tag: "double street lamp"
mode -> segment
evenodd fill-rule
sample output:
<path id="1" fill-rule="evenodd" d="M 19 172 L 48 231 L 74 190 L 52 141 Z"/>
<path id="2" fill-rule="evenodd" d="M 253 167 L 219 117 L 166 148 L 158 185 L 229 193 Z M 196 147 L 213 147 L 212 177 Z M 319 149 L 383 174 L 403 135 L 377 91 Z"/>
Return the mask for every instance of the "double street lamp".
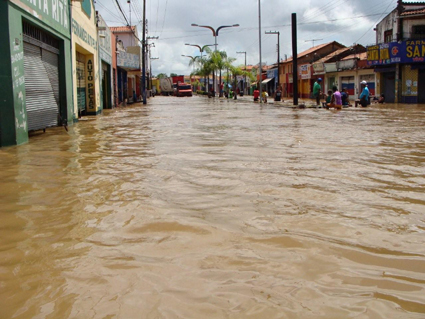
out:
<path id="1" fill-rule="evenodd" d="M 189 46 L 193 46 L 199 48 L 201 56 L 201 64 L 203 60 L 202 59 L 202 55 L 206 47 L 213 46 L 215 45 L 210 44 L 212 45 L 205 45 L 201 47 L 200 45 L 194 44 L 185 43 L 185 45 Z M 206 82 L 206 75 L 205 78 L 205 92 L 207 92 L 207 86 L 208 86 Z"/>
<path id="2" fill-rule="evenodd" d="M 220 30 L 224 28 L 237 27 L 239 27 L 239 24 L 228 25 L 224 25 L 219 27 L 216 29 L 210 26 L 200 25 L 192 23 L 191 26 L 207 28 L 211 30 L 215 39 L 215 51 L 217 51 L 217 37 L 219 33 Z"/>
<path id="3" fill-rule="evenodd" d="M 219 33 L 220 30 L 224 28 L 239 27 L 239 24 L 227 25 L 220 26 L 216 29 L 212 28 L 214 27 L 204 25 L 200 25 L 192 23 L 191 26 L 198 27 L 206 28 L 211 30 L 213 33 L 213 34 L 215 41 L 215 51 L 217 51 L 217 37 Z M 214 90 L 215 92 L 215 73 L 214 71 L 213 84 Z"/>

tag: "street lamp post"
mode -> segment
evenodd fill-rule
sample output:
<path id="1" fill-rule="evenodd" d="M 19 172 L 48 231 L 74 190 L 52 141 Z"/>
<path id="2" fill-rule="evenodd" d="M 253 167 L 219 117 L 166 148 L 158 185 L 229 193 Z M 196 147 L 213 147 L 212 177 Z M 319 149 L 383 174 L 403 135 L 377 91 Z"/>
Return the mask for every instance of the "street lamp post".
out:
<path id="1" fill-rule="evenodd" d="M 261 105 L 262 101 L 261 97 L 262 95 L 262 72 L 262 58 L 261 35 L 261 2 L 262 1 L 258 0 L 258 7 L 259 25 L 259 67 L 260 71 L 259 78 L 259 102 Z"/>
<path id="2" fill-rule="evenodd" d="M 278 38 L 278 42 L 277 47 L 278 45 L 277 52 L 278 50 L 277 63 L 278 71 L 277 75 L 276 88 L 278 88 L 280 84 L 279 74 L 280 70 L 279 71 L 280 67 L 280 32 L 276 31 L 266 31 L 265 34 L 277 34 Z"/>
<path id="3" fill-rule="evenodd" d="M 204 25 L 200 25 L 192 23 L 191 26 L 198 27 L 206 28 L 211 30 L 215 39 L 215 51 L 217 51 L 217 37 L 219 33 L 220 30 L 224 28 L 237 27 L 239 27 L 239 24 L 228 25 L 224 25 L 219 27 L 216 29 L 212 28 L 214 27 Z M 215 72 L 212 74 L 214 75 L 213 79 L 213 83 L 214 91 L 214 93 L 216 88 L 215 77 Z"/>
<path id="4" fill-rule="evenodd" d="M 239 51 L 235 53 L 240 54 L 244 54 L 245 56 L 245 73 L 246 71 L 246 65 L 247 67 L 246 60 L 246 51 Z M 246 73 L 244 76 L 244 86 L 243 90 L 244 94 L 247 94 L 246 89 Z"/>
<path id="5" fill-rule="evenodd" d="M 146 98 L 146 57 L 145 53 L 146 39 L 146 0 L 143 0 L 143 20 L 142 49 L 142 100 L 144 105 L 148 104 L 147 103 Z"/>
<path id="6" fill-rule="evenodd" d="M 205 45 L 201 47 L 200 45 L 185 43 L 185 45 L 190 46 L 194 46 L 198 48 L 199 48 L 201 55 L 201 64 L 203 60 L 202 59 L 202 55 L 206 47 L 211 46 L 215 46 L 213 45 Z M 206 82 L 207 77 L 205 75 L 205 92 L 207 92 L 207 86 L 208 86 Z"/>

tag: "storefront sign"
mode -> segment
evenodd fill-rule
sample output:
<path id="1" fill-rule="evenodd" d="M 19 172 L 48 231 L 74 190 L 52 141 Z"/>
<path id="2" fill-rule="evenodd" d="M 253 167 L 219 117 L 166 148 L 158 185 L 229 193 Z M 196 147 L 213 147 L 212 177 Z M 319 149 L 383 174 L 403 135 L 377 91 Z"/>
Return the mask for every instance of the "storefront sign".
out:
<path id="1" fill-rule="evenodd" d="M 92 47 L 96 49 L 97 49 L 97 41 L 81 26 L 79 24 L 76 20 L 72 19 L 72 30 L 74 34 Z"/>
<path id="2" fill-rule="evenodd" d="M 277 69 L 278 68 L 274 69 L 267 70 L 267 78 L 277 78 L 278 73 Z"/>
<path id="3" fill-rule="evenodd" d="M 288 83 L 291 83 L 292 85 L 293 81 L 293 74 L 291 73 L 292 74 L 287 74 L 288 78 L 287 77 L 288 81 L 287 79 Z"/>
<path id="4" fill-rule="evenodd" d="M 299 75 L 300 79 L 310 79 L 311 77 L 311 65 L 309 64 L 299 65 Z"/>
<path id="5" fill-rule="evenodd" d="M 317 62 L 319 63 L 314 63 L 313 66 L 314 73 L 315 75 L 318 74 L 323 74 L 325 73 L 325 69 L 324 64 L 323 62 Z"/>
<path id="6" fill-rule="evenodd" d="M 91 58 L 87 60 L 86 68 L 87 72 L 86 71 L 87 77 L 87 99 L 88 111 L 91 112 L 95 112 L 96 107 L 95 98 L 95 72 L 93 60 Z"/>
<path id="7" fill-rule="evenodd" d="M 387 43 L 378 45 L 372 46 L 367 47 L 368 61 L 368 65 L 382 65 L 400 63 L 410 63 L 425 62 L 425 40 L 407 40 L 409 41 Z"/>
<path id="8" fill-rule="evenodd" d="M 124 52 L 119 52 L 117 59 L 117 66 L 124 68 L 135 69 L 140 69 L 140 60 L 138 55 Z"/>
<path id="9" fill-rule="evenodd" d="M 68 1 L 62 0 L 10 0 L 18 6 L 24 9 L 33 15 L 33 16 L 49 25 L 54 29 L 66 36 L 69 37 L 69 12 Z"/>

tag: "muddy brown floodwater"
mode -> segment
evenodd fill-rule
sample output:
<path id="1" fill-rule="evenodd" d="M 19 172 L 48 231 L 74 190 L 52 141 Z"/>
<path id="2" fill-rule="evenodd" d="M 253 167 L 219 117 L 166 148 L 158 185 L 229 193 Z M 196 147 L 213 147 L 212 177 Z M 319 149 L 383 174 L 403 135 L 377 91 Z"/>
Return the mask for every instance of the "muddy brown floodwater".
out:
<path id="1" fill-rule="evenodd" d="M 344 318 L 425 318 L 425 106 L 389 105 L 345 109 L 339 112 L 317 109 L 296 110 L 269 105 L 261 107 L 251 102 L 198 98 L 155 97 L 145 106 L 135 106 L 107 111 L 103 115 L 83 120 L 66 131 L 59 127 L 33 136 L 27 145 L 0 149 L 0 318 Z"/>

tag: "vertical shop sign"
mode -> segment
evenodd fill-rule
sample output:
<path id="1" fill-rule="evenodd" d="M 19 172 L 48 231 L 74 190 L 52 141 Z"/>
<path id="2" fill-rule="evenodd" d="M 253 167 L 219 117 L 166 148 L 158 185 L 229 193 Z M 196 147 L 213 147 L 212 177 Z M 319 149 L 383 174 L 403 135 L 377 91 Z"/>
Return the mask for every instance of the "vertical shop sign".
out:
<path id="1" fill-rule="evenodd" d="M 88 91 L 87 98 L 88 112 L 94 112 L 95 110 L 95 85 L 94 87 L 95 81 L 94 70 L 94 66 L 92 58 L 87 59 L 87 93 Z"/>

